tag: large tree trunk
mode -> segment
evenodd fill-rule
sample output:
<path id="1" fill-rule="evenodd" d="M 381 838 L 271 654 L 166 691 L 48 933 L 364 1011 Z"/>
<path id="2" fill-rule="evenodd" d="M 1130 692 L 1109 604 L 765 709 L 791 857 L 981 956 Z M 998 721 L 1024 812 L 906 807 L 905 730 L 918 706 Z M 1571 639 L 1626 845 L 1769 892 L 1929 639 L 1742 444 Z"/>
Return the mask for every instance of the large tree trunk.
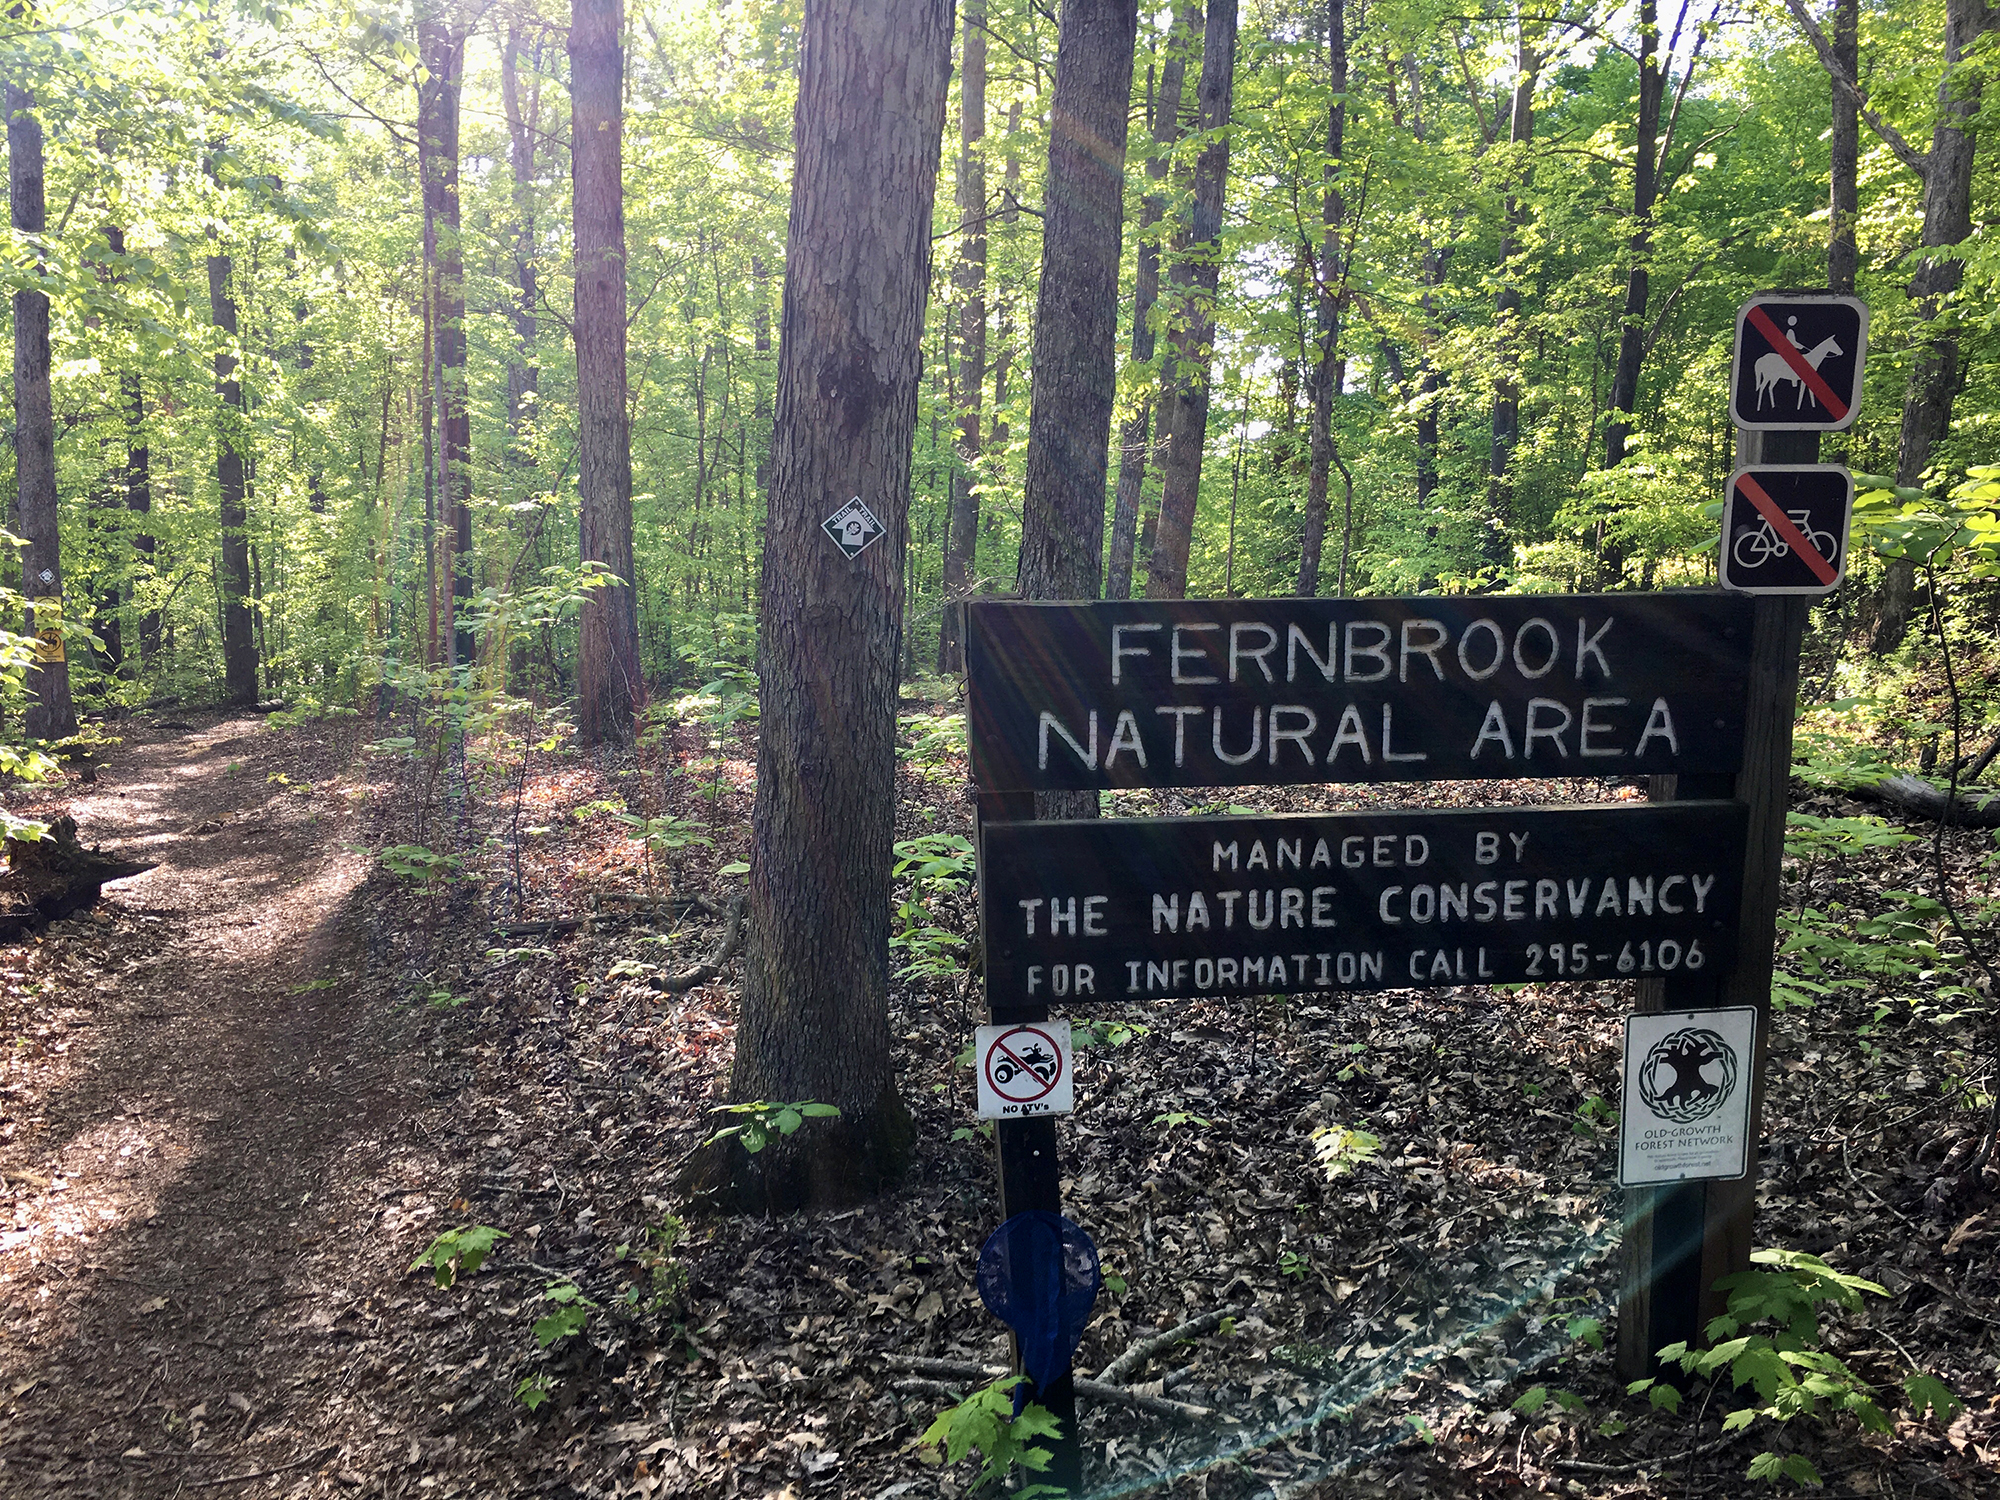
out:
<path id="1" fill-rule="evenodd" d="M 63 583 L 59 538 L 51 385 L 50 316 L 48 295 L 36 290 L 19 290 L 12 297 L 14 328 L 13 358 L 17 510 L 19 531 L 28 544 L 22 553 L 24 594 L 29 601 L 28 632 L 60 626 Z M 46 230 L 43 132 L 30 94 L 10 83 L 5 89 L 12 226 L 17 233 L 39 236 Z M 27 734 L 31 739 L 56 740 L 77 732 L 67 660 L 39 661 L 28 673 L 29 694 L 25 716 Z M 55 601 L 38 612 L 36 599 Z"/>
<path id="2" fill-rule="evenodd" d="M 985 134 L 986 20 L 985 0 L 965 0 L 961 76 L 961 145 L 956 184 L 956 206 L 967 227 L 953 279 L 962 299 L 959 311 L 959 356 L 953 400 L 958 430 L 942 574 L 947 606 L 942 612 L 938 670 L 951 673 L 963 670 L 962 610 L 952 606 L 970 593 L 975 563 L 979 510 L 976 468 L 981 452 L 981 401 L 986 359 L 986 192 L 984 164 L 978 148 Z"/>
<path id="3" fill-rule="evenodd" d="M 1118 292 L 1123 206 L 1123 177 L 1137 20 L 1136 0 L 1064 0 L 1053 94 L 1041 273 L 1033 332 L 1029 431 L 1024 482 L 1024 516 L 1018 579 L 1021 595 L 1031 599 L 1090 599 L 1100 594 L 1110 424 L 1115 395 Z"/>
<path id="4" fill-rule="evenodd" d="M 1218 252 L 1229 156 L 1227 128 L 1231 114 L 1237 34 L 1237 0 L 1211 0 L 1206 14 L 1202 73 L 1199 88 L 1199 129 L 1209 138 L 1196 163 L 1187 248 L 1170 273 L 1170 283 L 1181 293 L 1172 338 L 1176 378 L 1165 386 L 1161 416 L 1168 438 L 1160 516 L 1149 564 L 1147 594 L 1151 598 L 1184 598 L 1210 402 L 1210 371 L 1220 264 Z"/>
<path id="5" fill-rule="evenodd" d="M 1638 37 L 1641 61 L 1635 135 L 1633 217 L 1627 246 L 1629 263 L 1619 348 L 1611 392 L 1611 416 L 1606 430 L 1604 468 L 1613 468 L 1624 460 L 1636 406 L 1643 353 L 1648 296 L 1652 214 L 1657 188 L 1658 138 L 1665 79 L 1660 67 L 1657 0 L 1639 0 Z M 1614 582 L 1618 569 L 1607 567 Z"/>
<path id="6" fill-rule="evenodd" d="M 1939 87 L 1939 110 L 1925 169 L 1921 246 L 1932 251 L 1956 246 L 1969 236 L 1976 137 L 1974 123 L 1980 104 L 1981 84 L 1976 71 L 1959 67 L 1978 36 L 1992 24 L 1993 14 L 1983 0 L 1946 0 L 1946 71 Z M 1961 285 L 1963 262 L 1956 254 L 1924 256 L 1908 287 L 1908 297 L 1929 326 L 1912 365 L 1903 409 L 1896 478 L 1900 486 L 1919 486 L 1932 463 L 1935 446 L 1949 431 L 1954 397 L 1961 376 L 1958 332 L 1947 304 Z M 1878 655 L 1894 650 L 1905 637 L 1914 601 L 1915 563 L 1894 559 L 1886 567 L 1881 601 L 1869 646 Z"/>
<path id="7" fill-rule="evenodd" d="M 151 516 L 150 454 L 146 433 L 146 413 L 142 378 L 136 370 L 125 370 L 118 377 L 124 413 L 126 453 L 124 479 L 125 509 L 133 517 Z M 158 608 L 139 612 L 139 659 L 142 665 L 152 660 L 160 647 L 161 615 Z M 148 581 L 157 545 L 148 520 L 133 522 L 130 540 L 133 552 L 141 559 Z M 125 254 L 125 238 L 121 225 L 106 225 L 107 248 L 116 256 Z"/>
<path id="8" fill-rule="evenodd" d="M 232 287 L 232 257 L 216 253 L 207 258 L 211 321 L 220 336 L 212 367 L 219 402 L 216 461 L 219 503 L 222 634 L 226 693 L 232 705 L 254 705 L 258 696 L 258 657 L 251 604 L 252 589 L 247 522 L 246 462 L 249 436 L 241 383 L 237 373 L 238 310 Z M 215 162 L 210 158 L 210 175 L 215 176 Z"/>
<path id="9" fill-rule="evenodd" d="M 758 1209 L 846 1203 L 892 1182 L 908 1163 L 914 1128 L 896 1090 L 887 1021 L 891 844 L 894 835 L 896 682 L 903 618 L 910 481 L 935 188 L 950 59 L 952 0 L 809 0 L 804 21 L 760 624 L 760 729 L 745 971 L 730 1089 L 731 1100 L 822 1101 L 843 1112 L 751 1157 L 729 1140 L 696 1159 L 688 1183 L 720 1189 L 724 1201 Z M 821 528 L 830 510 L 858 495 L 885 529 L 850 561 Z"/>
<path id="10" fill-rule="evenodd" d="M 419 14 L 418 45 L 428 77 L 419 90 L 419 131 L 428 155 L 423 182 L 426 248 L 434 250 L 433 303 L 434 373 L 431 380 L 438 413 L 438 497 L 442 510 L 447 582 L 440 597 L 445 613 L 443 628 L 453 665 L 469 664 L 474 646 L 467 618 L 473 590 L 472 563 L 470 428 L 467 386 L 467 332 L 459 185 L 459 119 L 466 33 L 428 10 Z"/>
<path id="11" fill-rule="evenodd" d="M 528 59 L 530 82 L 524 99 L 520 83 L 521 42 L 519 25 L 507 26 L 501 54 L 502 99 L 509 132 L 513 225 L 512 257 L 516 286 L 512 315 L 515 343 L 507 364 L 507 427 L 514 463 L 531 461 L 522 441 L 523 428 L 533 415 L 538 379 L 535 346 L 537 335 L 538 272 L 535 256 L 536 211 L 535 194 L 536 138 L 540 128 L 541 78 L 541 45 L 538 34 Z"/>
<path id="12" fill-rule="evenodd" d="M 1179 0 L 1160 64 L 1151 117 L 1152 152 L 1146 161 L 1147 190 L 1142 200 L 1132 319 L 1131 360 L 1135 366 L 1151 366 L 1157 347 L 1151 316 L 1160 291 L 1158 225 L 1165 217 L 1168 153 L 1179 137 L 1187 49 L 1200 9 L 1188 0 Z M 1123 599 L 1130 597 L 1137 531 L 1151 437 L 1155 377 L 1120 431 L 1119 461 L 1105 589 L 1106 598 Z"/>
<path id="13" fill-rule="evenodd" d="M 629 743 L 642 693 L 638 644 L 626 360 L 627 294 L 622 174 L 622 93 L 621 0 L 573 0 L 569 53 L 572 65 L 572 143 L 575 246 L 575 329 L 579 423 L 578 456 L 581 561 L 603 565 L 618 582 L 592 591 L 581 612 L 578 685 L 580 738 L 587 744 Z"/>
<path id="14" fill-rule="evenodd" d="M 1527 152 L 1533 136 L 1533 98 L 1543 55 L 1529 42 L 1529 22 L 1517 20 L 1516 77 L 1509 119 L 1507 170 L 1512 184 L 1504 205 L 1504 228 L 1499 257 L 1501 279 L 1495 306 L 1496 375 L 1489 456 L 1487 561 L 1498 564 L 1505 561 L 1507 528 L 1513 522 L 1510 466 L 1520 433 L 1519 326 L 1522 302 L 1516 261 L 1527 222 L 1526 203 L 1521 191 L 1532 174 Z"/>
<path id="15" fill-rule="evenodd" d="M 1322 230 L 1317 264 L 1313 269 L 1315 328 L 1308 385 L 1311 393 L 1310 442 L 1307 501 L 1302 524 L 1297 594 L 1308 598 L 1318 593 L 1328 510 L 1329 479 L 1333 461 L 1332 410 L 1344 366 L 1339 354 L 1340 326 L 1346 277 L 1342 239 L 1346 206 L 1338 180 L 1344 152 L 1345 109 L 1349 69 L 1345 0 L 1326 0 L 1330 99 L 1328 112 L 1327 157 L 1323 171 Z"/>

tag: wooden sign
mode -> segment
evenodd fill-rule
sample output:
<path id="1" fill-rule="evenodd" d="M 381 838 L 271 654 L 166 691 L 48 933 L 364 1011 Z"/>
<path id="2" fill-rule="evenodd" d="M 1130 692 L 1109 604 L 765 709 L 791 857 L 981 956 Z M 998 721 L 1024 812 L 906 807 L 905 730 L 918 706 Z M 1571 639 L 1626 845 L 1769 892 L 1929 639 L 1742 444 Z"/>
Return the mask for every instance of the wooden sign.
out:
<path id="1" fill-rule="evenodd" d="M 980 889 L 989 1005 L 1000 1008 L 1213 995 L 1426 988 L 1468 984 L 1640 977 L 1722 971 L 1734 956 L 1745 833 L 1745 809 L 1728 801 L 1623 806 L 1501 808 L 1280 817 L 1152 818 L 984 825 Z"/>
<path id="2" fill-rule="evenodd" d="M 1734 771 L 1740 760 L 1751 627 L 1750 602 L 1716 590 L 1670 594 L 1038 603 L 979 600 L 967 605 L 968 708 L 973 780 L 984 790 L 1276 784 Z"/>

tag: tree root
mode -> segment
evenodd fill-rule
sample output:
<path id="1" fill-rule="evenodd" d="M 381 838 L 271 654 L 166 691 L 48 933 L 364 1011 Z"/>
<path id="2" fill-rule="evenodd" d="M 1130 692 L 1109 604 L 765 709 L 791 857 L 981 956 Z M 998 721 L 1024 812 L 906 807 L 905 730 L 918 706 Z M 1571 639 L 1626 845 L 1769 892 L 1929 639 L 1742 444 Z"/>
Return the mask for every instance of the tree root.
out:
<path id="1" fill-rule="evenodd" d="M 720 943 L 707 960 L 677 974 L 654 976 L 647 981 L 653 989 L 666 993 L 683 993 L 716 978 L 724 965 L 734 956 L 741 942 L 746 894 L 740 893 L 729 902 L 726 928 Z"/>

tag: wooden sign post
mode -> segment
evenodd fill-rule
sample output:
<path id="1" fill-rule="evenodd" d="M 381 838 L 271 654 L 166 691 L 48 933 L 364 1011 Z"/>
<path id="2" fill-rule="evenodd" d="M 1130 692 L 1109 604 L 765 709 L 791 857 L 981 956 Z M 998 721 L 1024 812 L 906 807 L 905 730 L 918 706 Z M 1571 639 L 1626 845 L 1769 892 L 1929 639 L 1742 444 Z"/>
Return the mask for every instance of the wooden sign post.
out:
<path id="1" fill-rule="evenodd" d="M 970 743 L 979 799 L 979 877 L 987 1000 L 993 1023 L 1045 1021 L 1051 1007 L 1184 997 L 1638 977 L 1647 1005 L 1692 1009 L 1741 1001 L 1767 1007 L 1799 606 L 1693 589 L 1667 594 L 1053 603 L 977 601 L 966 608 Z M 1295 816 L 1033 822 L 1036 791 L 1623 774 L 1651 776 L 1656 804 Z M 1636 1190 L 1620 1353 L 1695 1335 L 1715 1277 L 1747 1260 L 1755 1162 L 1743 1181 Z M 1056 1122 L 1047 1116 L 996 1122 L 1002 1214 L 1060 1209 Z M 1081 1484 L 1071 1379 L 1033 1393 L 1063 1424 L 1047 1480 L 1071 1490 Z"/>

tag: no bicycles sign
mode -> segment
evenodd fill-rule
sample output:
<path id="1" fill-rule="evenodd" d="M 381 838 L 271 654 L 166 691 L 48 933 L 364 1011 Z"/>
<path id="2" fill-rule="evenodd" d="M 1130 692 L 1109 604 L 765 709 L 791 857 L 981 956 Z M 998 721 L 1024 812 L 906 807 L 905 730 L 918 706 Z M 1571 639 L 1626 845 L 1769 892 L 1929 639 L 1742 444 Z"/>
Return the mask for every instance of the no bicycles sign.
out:
<path id="1" fill-rule="evenodd" d="M 977 1087 L 977 1117 L 984 1119 L 1017 1119 L 1074 1112 L 1074 1096 L 1070 1025 L 1067 1021 L 1039 1021 L 1014 1026 L 988 1025 L 977 1028 L 975 1043 L 975 1068 Z"/>
<path id="2" fill-rule="evenodd" d="M 1854 494 L 1853 480 L 1845 468 L 1828 465 L 1764 465 L 1739 470 L 1731 476 L 1724 512 L 1719 577 L 1725 588 L 1751 594 L 1824 596 L 1837 588 L 1844 574 Z"/>

